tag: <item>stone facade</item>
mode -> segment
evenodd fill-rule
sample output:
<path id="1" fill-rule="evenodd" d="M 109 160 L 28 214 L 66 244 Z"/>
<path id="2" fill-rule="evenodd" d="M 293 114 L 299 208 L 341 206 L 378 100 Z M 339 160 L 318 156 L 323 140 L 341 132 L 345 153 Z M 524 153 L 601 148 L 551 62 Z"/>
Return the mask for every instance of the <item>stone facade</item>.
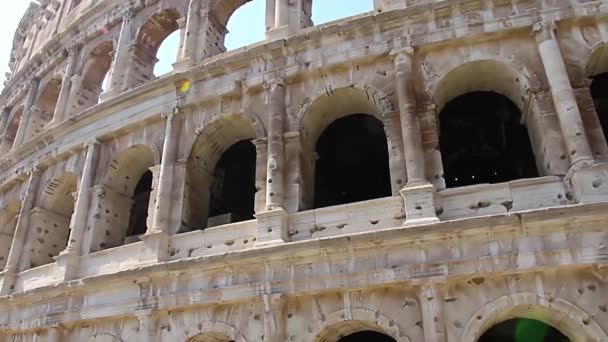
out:
<path id="1" fill-rule="evenodd" d="M 608 341 L 608 147 L 606 141 L 608 112 L 601 109 L 608 92 L 599 82 L 608 69 L 608 6 L 602 1 L 479 0 L 461 1 L 374 0 L 375 11 L 313 27 L 310 0 L 267 0 L 266 41 L 227 53 L 224 43 L 228 18 L 247 0 L 42 0 L 31 5 L 16 32 L 7 84 L 0 98 L 0 291 L 0 341 L 355 341 L 357 332 L 378 332 L 395 341 L 476 341 L 500 322 L 527 318 L 548 324 L 573 341 Z M 153 72 L 159 45 L 174 30 L 182 34 L 175 71 L 157 78 Z M 479 100 L 473 107 L 459 107 L 470 95 Z M 477 108 L 486 107 L 487 115 L 466 119 Z M 487 107 L 494 95 L 500 105 Z M 337 150 L 350 157 L 331 156 Z M 495 134 L 491 127 L 505 128 Z"/>

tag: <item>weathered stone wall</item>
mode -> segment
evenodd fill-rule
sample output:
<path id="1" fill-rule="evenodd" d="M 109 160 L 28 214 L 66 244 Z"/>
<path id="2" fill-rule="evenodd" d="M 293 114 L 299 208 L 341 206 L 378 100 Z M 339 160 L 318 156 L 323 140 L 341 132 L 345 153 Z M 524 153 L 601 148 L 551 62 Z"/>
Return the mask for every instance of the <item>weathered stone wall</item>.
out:
<path id="1" fill-rule="evenodd" d="M 267 0 L 267 41 L 248 48 L 226 53 L 223 43 L 228 18 L 244 1 L 161 1 L 65 0 L 31 5 L 16 35 L 10 76 L 0 99 L 0 261 L 0 341 L 334 341 L 363 329 L 380 332 L 400 341 L 475 341 L 493 325 L 512 318 L 532 317 L 554 327 L 574 341 L 608 341 L 606 266 L 607 253 L 608 145 L 590 91 L 591 77 L 607 71 L 605 4 L 598 2 L 479 1 L 469 2 L 374 1 L 374 12 L 311 28 L 311 1 Z M 462 95 L 487 90 L 507 97 L 519 111 L 529 137 L 539 178 L 447 188 L 440 140 L 441 112 L 450 101 Z M 358 112 L 382 121 L 387 141 L 390 196 L 323 208 L 314 208 L 318 139 L 331 124 Z M 212 187 L 220 176 L 215 167 L 235 143 L 246 139 L 255 145 L 254 219 L 217 226 L 209 225 Z M 149 171 L 153 174 L 145 235 L 129 236 L 131 208 L 139 180 Z M 174 72 L 156 78 L 152 73 L 157 47 L 175 29 L 182 37 Z M 110 82 L 104 93 L 100 85 L 107 71 Z"/>

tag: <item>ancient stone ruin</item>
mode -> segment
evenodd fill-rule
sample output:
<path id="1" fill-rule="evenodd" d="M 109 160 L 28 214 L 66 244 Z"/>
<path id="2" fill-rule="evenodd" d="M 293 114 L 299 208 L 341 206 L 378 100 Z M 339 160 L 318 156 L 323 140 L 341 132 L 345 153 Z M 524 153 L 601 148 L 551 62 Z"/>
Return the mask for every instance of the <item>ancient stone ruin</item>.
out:
<path id="1" fill-rule="evenodd" d="M 438 342 L 512 341 L 515 337 L 540 335 L 539 341 L 608 342 L 608 6 L 605 1 L 573 0 L 375 0 L 372 12 L 316 26 L 311 20 L 312 0 L 266 0 L 266 40 L 229 52 L 225 46 L 228 19 L 249 0 L 40 0 L 30 6 L 15 34 L 10 66 L 0 103 L 0 342 L 152 341 L 351 342 L 361 341 Z M 181 37 L 174 71 L 158 77 L 153 73 L 161 43 L 175 31 Z"/>

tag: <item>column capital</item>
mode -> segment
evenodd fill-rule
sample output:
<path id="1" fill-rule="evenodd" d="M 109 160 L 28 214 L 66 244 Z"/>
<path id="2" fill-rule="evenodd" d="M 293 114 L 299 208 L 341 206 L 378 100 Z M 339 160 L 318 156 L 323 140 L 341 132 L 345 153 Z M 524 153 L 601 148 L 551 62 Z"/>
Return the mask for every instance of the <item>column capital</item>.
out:
<path id="1" fill-rule="evenodd" d="M 285 86 L 286 82 L 284 77 L 273 77 L 266 80 L 265 80 L 263 85 L 266 90 L 271 90 L 278 86 Z"/>
<path id="2" fill-rule="evenodd" d="M 25 171 L 28 176 L 39 176 L 42 172 L 42 168 L 39 166 L 36 166 L 32 167 Z"/>
<path id="3" fill-rule="evenodd" d="M 554 39 L 554 32 L 557 24 L 553 21 L 545 22 L 537 22 L 533 24 L 532 28 L 532 32 L 536 37 L 539 42 L 547 40 Z"/>
<path id="4" fill-rule="evenodd" d="M 83 147 L 87 149 L 93 148 L 101 143 L 96 137 L 95 137 L 87 139 L 83 144 Z"/>
<path id="5" fill-rule="evenodd" d="M 31 87 L 30 90 L 34 88 L 32 87 L 37 87 L 40 81 L 40 77 L 38 76 L 33 76 L 28 82 Z"/>
<path id="6" fill-rule="evenodd" d="M 160 114 L 161 118 L 169 122 L 171 122 L 175 116 L 176 114 L 180 112 L 180 109 L 176 107 L 173 111 L 168 112 L 164 112 Z"/>
<path id="7" fill-rule="evenodd" d="M 414 56 L 415 52 L 415 48 L 412 46 L 404 46 L 406 47 L 402 47 L 391 50 L 390 53 L 393 59 L 393 62 L 395 65 L 403 63 L 410 63 Z"/>
<path id="8" fill-rule="evenodd" d="M 75 42 L 71 42 L 66 48 L 66 52 L 67 51 L 69 57 L 72 57 L 76 55 L 80 50 L 82 46 L 82 43 L 79 41 L 73 41 Z"/>

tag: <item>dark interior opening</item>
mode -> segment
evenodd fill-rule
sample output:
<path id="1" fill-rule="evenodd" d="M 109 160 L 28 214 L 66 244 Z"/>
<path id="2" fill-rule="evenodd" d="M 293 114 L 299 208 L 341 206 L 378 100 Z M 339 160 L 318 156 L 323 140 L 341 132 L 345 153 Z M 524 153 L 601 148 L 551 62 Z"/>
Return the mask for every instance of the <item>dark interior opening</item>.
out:
<path id="1" fill-rule="evenodd" d="M 210 190 L 210 196 L 209 217 L 213 217 L 227 214 L 231 214 L 230 221 L 225 223 L 234 223 L 249 220 L 254 218 L 254 200 L 256 191 L 255 182 L 256 152 L 254 144 L 249 140 L 243 140 L 236 143 L 226 150 L 218 162 L 214 174 L 214 178 Z"/>
<path id="2" fill-rule="evenodd" d="M 341 338 L 338 342 L 397 342 L 393 338 L 387 335 L 373 331 L 361 331 Z"/>
<path id="3" fill-rule="evenodd" d="M 444 169 L 444 175 L 447 187 L 454 187 L 487 183 L 499 183 L 524 178 L 532 178 L 538 176 L 535 159 L 526 126 L 521 123 L 521 112 L 511 100 L 504 96 L 496 93 L 483 91 L 469 93 L 458 97 L 447 103 L 445 107 L 440 114 L 440 145 Z"/>
<path id="4" fill-rule="evenodd" d="M 137 236 L 145 234 L 147 230 L 148 209 L 151 191 L 152 191 L 152 187 L 153 175 L 151 171 L 146 171 L 142 176 L 137 184 L 132 198 L 133 202 L 130 213 L 129 226 L 127 233 L 127 237 L 133 236 Z"/>
<path id="5" fill-rule="evenodd" d="M 599 118 L 604 136 L 606 137 L 608 130 L 608 73 L 602 73 L 592 78 L 592 82 L 590 87 L 591 95 L 593 99 L 596 111 Z"/>
<path id="6" fill-rule="evenodd" d="M 343 204 L 391 196 L 391 191 L 387 140 L 382 122 L 372 116 L 364 114 L 354 114 L 337 120 L 328 126 L 317 141 L 316 150 L 318 157 L 315 168 L 314 208 L 318 208 Z"/>
<path id="7" fill-rule="evenodd" d="M 480 337 L 479 342 L 571 342 L 568 338 L 556 329 L 538 320 L 521 318 L 518 318 L 505 321 L 494 326 Z"/>

